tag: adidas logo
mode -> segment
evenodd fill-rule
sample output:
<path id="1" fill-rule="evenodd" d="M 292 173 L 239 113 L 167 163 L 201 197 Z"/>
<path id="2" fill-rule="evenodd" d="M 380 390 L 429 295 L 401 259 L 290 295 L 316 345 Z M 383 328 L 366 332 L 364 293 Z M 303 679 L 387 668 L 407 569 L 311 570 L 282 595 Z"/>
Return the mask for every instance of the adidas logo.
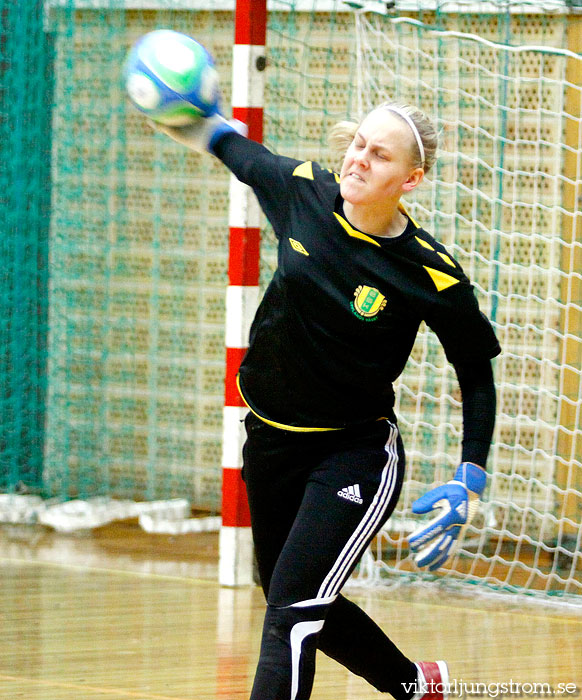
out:
<path id="1" fill-rule="evenodd" d="M 355 484 L 355 485 L 344 488 L 338 491 L 337 495 L 345 499 L 353 502 L 359 504 L 363 503 L 360 492 L 359 484 Z"/>

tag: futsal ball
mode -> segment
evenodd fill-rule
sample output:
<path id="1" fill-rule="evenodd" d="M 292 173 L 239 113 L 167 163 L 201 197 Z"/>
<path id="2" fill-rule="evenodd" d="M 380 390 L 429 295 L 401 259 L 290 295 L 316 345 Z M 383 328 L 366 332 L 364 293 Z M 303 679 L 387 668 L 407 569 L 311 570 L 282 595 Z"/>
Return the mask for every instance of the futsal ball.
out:
<path id="1" fill-rule="evenodd" d="M 191 37 L 175 31 L 162 29 L 153 31 L 141 37 L 131 49 L 124 65 L 124 79 L 128 97 L 135 107 L 156 122 L 172 126 L 181 126 L 191 123 L 199 118 L 212 115 L 217 111 L 218 95 L 218 78 L 212 58 L 206 49 Z"/>

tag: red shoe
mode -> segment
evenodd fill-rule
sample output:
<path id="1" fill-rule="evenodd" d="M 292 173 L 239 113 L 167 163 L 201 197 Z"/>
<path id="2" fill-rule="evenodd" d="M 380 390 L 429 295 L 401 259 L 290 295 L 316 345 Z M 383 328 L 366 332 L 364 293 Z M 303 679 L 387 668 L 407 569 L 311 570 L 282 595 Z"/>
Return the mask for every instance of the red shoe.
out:
<path id="1" fill-rule="evenodd" d="M 447 700 L 449 693 L 449 676 L 447 664 L 443 660 L 434 662 L 415 662 L 418 672 L 418 684 L 419 688 L 418 692 L 414 695 L 412 700 L 443 700 Z"/>

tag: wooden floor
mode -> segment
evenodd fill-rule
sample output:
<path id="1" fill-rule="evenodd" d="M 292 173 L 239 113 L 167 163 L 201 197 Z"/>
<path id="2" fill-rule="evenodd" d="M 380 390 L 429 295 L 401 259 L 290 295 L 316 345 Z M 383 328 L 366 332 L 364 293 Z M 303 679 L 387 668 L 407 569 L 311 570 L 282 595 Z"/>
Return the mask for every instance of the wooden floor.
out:
<path id="1" fill-rule="evenodd" d="M 14 700 L 190 700 L 247 699 L 255 666 L 264 605 L 261 592 L 256 588 L 235 590 L 217 586 L 217 536 L 209 533 L 176 537 L 145 535 L 133 522 L 103 528 L 85 536 L 59 536 L 47 530 L 5 526 L 0 529 L 0 698 Z M 488 696 L 472 683 L 487 683 L 492 697 L 502 683 L 549 683 L 557 692 L 559 683 L 577 685 L 577 691 L 554 695 L 566 699 L 582 697 L 582 613 L 529 605 L 524 608 L 478 599 L 468 600 L 401 588 L 396 591 L 350 592 L 412 659 L 447 658 L 453 678 L 468 684 L 476 698 Z M 327 658 L 321 655 L 312 700 L 369 700 L 383 696 Z M 536 696 L 528 685 L 512 697 Z"/>

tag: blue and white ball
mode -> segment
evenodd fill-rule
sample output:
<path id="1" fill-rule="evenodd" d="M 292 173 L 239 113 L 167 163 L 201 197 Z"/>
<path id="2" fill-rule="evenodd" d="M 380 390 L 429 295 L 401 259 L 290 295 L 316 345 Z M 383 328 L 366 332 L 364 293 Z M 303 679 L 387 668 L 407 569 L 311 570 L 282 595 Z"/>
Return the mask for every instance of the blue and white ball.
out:
<path id="1" fill-rule="evenodd" d="M 130 100 L 137 108 L 151 119 L 162 124 L 173 126 L 183 126 L 203 117 L 209 116 L 217 112 L 219 95 L 217 73 L 211 56 L 202 45 L 187 35 L 171 30 L 155 30 L 141 37 L 131 49 L 125 62 L 124 71 L 125 86 Z"/>

